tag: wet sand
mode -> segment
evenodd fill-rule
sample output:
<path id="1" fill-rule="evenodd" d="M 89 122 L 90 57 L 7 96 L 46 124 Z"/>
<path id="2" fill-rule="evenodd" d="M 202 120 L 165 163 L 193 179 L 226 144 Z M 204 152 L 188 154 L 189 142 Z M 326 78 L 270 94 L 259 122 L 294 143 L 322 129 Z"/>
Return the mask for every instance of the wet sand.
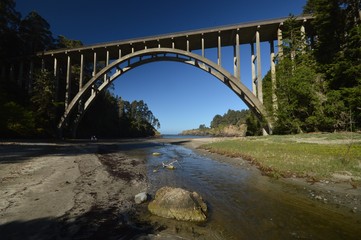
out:
<path id="1" fill-rule="evenodd" d="M 3 143 L 0 147 L 0 233 L 1 239 L 102 239 L 122 236 L 128 239 L 138 235 L 146 235 L 153 231 L 151 226 L 132 223 L 132 218 L 134 203 L 134 195 L 147 189 L 145 166 L 143 161 L 129 158 L 121 154 L 116 154 L 116 159 L 112 154 L 112 148 L 106 144 L 76 143 L 71 144 L 67 143 Z M 115 161 L 122 162 L 121 169 L 116 169 Z"/>
<path id="2" fill-rule="evenodd" d="M 167 239 L 165 235 L 156 235 L 161 231 L 161 227 L 137 221 L 134 199 L 134 195 L 147 190 L 146 164 L 143 160 L 132 158 L 121 153 L 113 142 L 79 142 L 70 143 L 10 142 L 0 143 L 0 239 L 139 239 Z M 317 203 L 321 203 L 330 210 L 359 216 L 361 212 L 361 189 L 352 189 L 348 183 L 325 182 L 310 184 L 303 179 L 294 178 L 273 180 L 261 175 L 257 169 L 241 159 L 229 158 L 210 153 L 196 148 L 202 144 L 221 140 L 217 138 L 198 138 L 196 139 L 156 139 L 134 140 L 130 142 L 161 143 L 180 144 L 220 161 L 253 171 L 264 183 L 263 187 L 285 194 L 293 194 L 298 198 L 311 199 Z M 124 141 L 115 141 L 116 145 Z"/>

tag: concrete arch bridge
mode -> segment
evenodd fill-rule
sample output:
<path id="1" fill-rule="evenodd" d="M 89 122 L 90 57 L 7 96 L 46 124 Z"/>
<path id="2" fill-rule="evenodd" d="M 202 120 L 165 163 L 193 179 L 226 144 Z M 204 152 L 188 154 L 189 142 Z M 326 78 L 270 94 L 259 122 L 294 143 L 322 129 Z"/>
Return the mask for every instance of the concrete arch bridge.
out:
<path id="1" fill-rule="evenodd" d="M 35 58 L 25 60 L 21 59 L 12 62 L 0 61 L 3 79 L 8 75 L 10 79 L 14 81 L 31 91 L 32 81 L 32 76 L 36 62 L 43 68 L 51 69 L 55 78 L 58 98 L 64 100 L 64 112 L 57 127 L 61 131 L 72 126 L 74 133 L 82 117 L 97 96 L 110 84 L 125 73 L 142 65 L 158 61 L 173 61 L 191 65 L 201 69 L 212 75 L 226 85 L 244 102 L 260 121 L 266 123 L 263 127 L 265 134 L 272 134 L 272 120 L 264 108 L 263 101 L 261 62 L 261 42 L 269 42 L 270 50 L 270 60 L 274 107 L 276 107 L 276 97 L 274 93 L 276 80 L 275 61 L 276 57 L 282 57 L 282 25 L 289 18 L 280 18 L 269 20 L 252 22 L 212 28 L 154 36 L 66 49 L 52 50 L 39 53 Z M 251 49 L 251 56 L 249 56 L 252 68 L 252 89 L 248 89 L 241 78 L 240 65 L 240 48 L 241 44 L 248 44 Z M 233 58 L 234 68 L 233 74 L 222 67 L 222 49 L 229 46 L 233 46 L 234 52 Z M 305 37 L 310 36 L 310 23 L 314 17 L 311 16 L 301 16 L 295 18 L 300 24 L 301 32 Z M 217 62 L 210 60 L 205 54 L 205 49 L 213 48 L 217 53 Z M 79 71 L 75 77 L 73 69 L 74 65 L 78 67 Z M 90 77 L 85 77 L 85 69 L 92 72 Z M 275 53 L 275 40 L 278 47 L 278 53 Z M 78 81 L 74 90 L 74 80 Z"/>

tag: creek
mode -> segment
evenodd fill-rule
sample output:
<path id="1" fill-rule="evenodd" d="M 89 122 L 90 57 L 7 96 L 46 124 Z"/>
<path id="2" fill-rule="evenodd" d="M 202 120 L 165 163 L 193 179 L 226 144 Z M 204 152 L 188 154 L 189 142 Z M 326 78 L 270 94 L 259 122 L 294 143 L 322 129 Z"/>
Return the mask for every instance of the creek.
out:
<path id="1" fill-rule="evenodd" d="M 122 146 L 123 150 L 130 156 L 141 157 L 146 161 L 149 186 L 149 192 L 153 197 L 157 189 L 164 186 L 180 187 L 192 191 L 198 192 L 207 203 L 210 211 L 207 222 L 201 224 L 176 221 L 153 216 L 144 209 L 142 215 L 143 219 L 159 226 L 164 229 L 163 234 L 180 236 L 186 239 L 359 239 L 361 232 L 361 222 L 350 215 L 344 215 L 336 211 L 332 211 L 323 204 L 305 197 L 295 194 L 296 190 L 291 186 L 263 176 L 246 162 L 240 159 L 238 165 L 230 164 L 200 152 L 192 150 L 180 145 L 159 143 L 137 143 Z M 175 170 L 170 170 L 162 167 L 162 163 L 174 162 Z M 154 151 L 161 154 L 158 156 L 153 156 Z"/>

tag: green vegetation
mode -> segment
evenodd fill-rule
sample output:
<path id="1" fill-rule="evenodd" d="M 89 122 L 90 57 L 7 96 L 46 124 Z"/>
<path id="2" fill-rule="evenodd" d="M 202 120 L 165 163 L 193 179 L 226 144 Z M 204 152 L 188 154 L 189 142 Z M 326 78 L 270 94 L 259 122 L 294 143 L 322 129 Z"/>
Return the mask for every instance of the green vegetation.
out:
<path id="1" fill-rule="evenodd" d="M 264 173 L 270 176 L 279 177 L 277 176 L 287 177 L 294 176 L 311 178 L 315 180 L 331 178 L 333 173 L 341 173 L 346 172 L 352 174 L 355 180 L 361 179 L 361 135 L 348 133 L 335 133 L 331 134 L 305 134 L 281 136 L 253 137 L 248 137 L 243 139 L 222 141 L 201 146 L 201 148 L 217 153 L 233 157 L 240 157 L 253 163 Z"/>
<path id="2" fill-rule="evenodd" d="M 89 111 L 85 115 L 78 130 L 78 136 L 86 138 L 90 136 L 95 135 L 103 138 L 142 137 L 153 136 L 157 134 L 156 128 L 160 128 L 160 124 L 158 120 L 149 109 L 147 105 L 144 101 L 136 101 L 130 102 L 122 100 L 120 97 L 115 97 L 108 92 L 106 92 L 97 98 Z"/>
<path id="3" fill-rule="evenodd" d="M 4 138 L 14 138 L 57 137 L 57 131 L 56 126 L 64 110 L 66 69 L 65 63 L 58 63 L 59 70 L 58 74 L 59 82 L 57 87 L 53 72 L 46 69 L 40 61 L 34 61 L 34 73 L 32 81 L 26 76 L 22 79 L 18 79 L 18 76 L 0 76 L 0 136 Z M 148 108 L 147 104 L 142 101 L 135 101 L 131 103 L 114 96 L 107 90 L 99 94 L 95 102 L 86 113 L 80 123 L 78 136 L 87 137 L 95 135 L 99 137 L 137 137 L 152 136 L 157 133 L 156 128 L 160 127 L 159 122 Z M 52 49 L 78 47 L 83 45 L 81 41 L 68 39 L 63 36 L 53 37 L 49 23 L 37 13 L 33 11 L 23 18 L 15 9 L 15 0 L 1 0 L 0 5 L 0 60 L 31 56 L 37 52 Z M 75 96 L 75 89 L 79 89 L 80 65 L 72 64 L 71 70 L 72 76 L 70 98 Z M 87 64 L 84 68 L 84 84 L 92 77 L 92 69 Z M 75 126 L 70 123 L 68 136 L 72 136 L 72 130 Z M 23 72 L 29 72 L 31 68 L 24 66 Z M 98 68 L 104 67 L 99 65 Z"/>
<path id="4" fill-rule="evenodd" d="M 349 131 L 361 128 L 361 79 L 361 27 L 360 0 L 308 0 L 303 12 L 312 14 L 316 17 L 312 25 L 314 37 L 302 36 L 299 25 L 292 16 L 283 26 L 283 56 L 278 56 L 276 70 L 276 82 L 274 90 L 277 98 L 276 102 L 272 102 L 272 85 L 270 72 L 265 77 L 263 82 L 264 96 L 264 103 L 267 110 L 274 119 L 274 134 L 287 134 L 320 131 Z"/>

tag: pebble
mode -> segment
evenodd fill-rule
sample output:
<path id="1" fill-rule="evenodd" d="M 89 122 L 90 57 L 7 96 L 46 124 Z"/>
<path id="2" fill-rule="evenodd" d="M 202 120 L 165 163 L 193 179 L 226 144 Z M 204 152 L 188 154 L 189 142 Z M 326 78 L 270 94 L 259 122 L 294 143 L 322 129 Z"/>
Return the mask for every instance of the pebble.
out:
<path id="1" fill-rule="evenodd" d="M 147 193 L 145 192 L 141 192 L 143 193 L 140 193 L 136 195 L 135 195 L 134 199 L 136 204 L 140 204 L 147 201 L 148 197 Z"/>

